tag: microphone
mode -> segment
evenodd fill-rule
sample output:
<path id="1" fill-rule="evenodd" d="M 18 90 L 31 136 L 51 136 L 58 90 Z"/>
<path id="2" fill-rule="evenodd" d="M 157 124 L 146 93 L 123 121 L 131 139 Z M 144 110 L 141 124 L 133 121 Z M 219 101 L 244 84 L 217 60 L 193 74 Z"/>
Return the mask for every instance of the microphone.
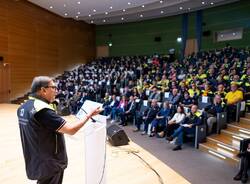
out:
<path id="1" fill-rule="evenodd" d="M 96 120 L 91 117 L 89 118 L 94 122 L 96 122 Z M 82 112 L 86 112 L 84 113 L 89 114 L 82 108 L 80 109 L 84 111 Z"/>

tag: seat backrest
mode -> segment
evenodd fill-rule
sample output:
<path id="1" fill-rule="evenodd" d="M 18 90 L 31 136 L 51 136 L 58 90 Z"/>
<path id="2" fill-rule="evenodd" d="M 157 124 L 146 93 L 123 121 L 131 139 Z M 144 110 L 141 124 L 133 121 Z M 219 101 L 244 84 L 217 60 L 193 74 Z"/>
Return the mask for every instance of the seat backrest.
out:
<path id="1" fill-rule="evenodd" d="M 217 134 L 219 134 L 221 129 L 223 129 L 227 127 L 227 112 L 220 112 L 222 113 L 217 113 L 217 118 L 216 116 L 217 122 Z"/>
<path id="2" fill-rule="evenodd" d="M 203 109 L 212 104 L 212 98 L 210 97 L 199 97 L 198 100 L 198 107 L 199 109 Z"/>
<path id="3" fill-rule="evenodd" d="M 139 111 L 141 113 L 145 111 L 148 107 L 148 101 L 147 100 L 143 100 L 140 106 Z"/>
<path id="4" fill-rule="evenodd" d="M 163 102 L 170 100 L 169 99 L 170 92 L 164 92 L 163 97 Z"/>
<path id="5" fill-rule="evenodd" d="M 245 112 L 246 108 L 246 101 L 240 101 L 242 102 L 238 102 L 236 106 L 236 121 L 239 122 L 240 118 L 240 116 L 243 116 Z"/>

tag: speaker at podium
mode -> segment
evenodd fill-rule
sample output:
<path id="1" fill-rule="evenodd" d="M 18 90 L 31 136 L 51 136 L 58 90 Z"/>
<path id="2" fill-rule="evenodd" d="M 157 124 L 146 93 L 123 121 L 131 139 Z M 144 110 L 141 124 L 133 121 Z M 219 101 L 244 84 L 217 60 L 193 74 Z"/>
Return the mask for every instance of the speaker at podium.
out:
<path id="1" fill-rule="evenodd" d="M 108 140 L 112 146 L 117 146 L 128 145 L 129 141 L 129 139 L 124 130 L 120 127 L 117 125 L 114 124 L 110 125 L 107 129 L 107 134 Z"/>

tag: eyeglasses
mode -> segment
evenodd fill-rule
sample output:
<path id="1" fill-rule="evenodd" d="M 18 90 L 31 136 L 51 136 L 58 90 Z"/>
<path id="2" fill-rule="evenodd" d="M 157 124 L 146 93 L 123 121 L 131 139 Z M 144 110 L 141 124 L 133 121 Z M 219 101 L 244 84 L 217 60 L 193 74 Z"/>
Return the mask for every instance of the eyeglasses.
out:
<path id="1" fill-rule="evenodd" d="M 51 88 L 55 90 L 58 90 L 57 86 L 45 86 L 45 88 Z"/>

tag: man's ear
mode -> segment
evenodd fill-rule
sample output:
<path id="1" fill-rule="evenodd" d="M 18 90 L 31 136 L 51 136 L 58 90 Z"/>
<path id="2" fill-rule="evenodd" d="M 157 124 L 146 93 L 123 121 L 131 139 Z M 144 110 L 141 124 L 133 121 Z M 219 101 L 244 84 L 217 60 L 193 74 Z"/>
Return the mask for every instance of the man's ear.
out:
<path id="1" fill-rule="evenodd" d="M 45 87 L 41 87 L 41 91 L 42 93 L 46 93 L 46 91 Z"/>

